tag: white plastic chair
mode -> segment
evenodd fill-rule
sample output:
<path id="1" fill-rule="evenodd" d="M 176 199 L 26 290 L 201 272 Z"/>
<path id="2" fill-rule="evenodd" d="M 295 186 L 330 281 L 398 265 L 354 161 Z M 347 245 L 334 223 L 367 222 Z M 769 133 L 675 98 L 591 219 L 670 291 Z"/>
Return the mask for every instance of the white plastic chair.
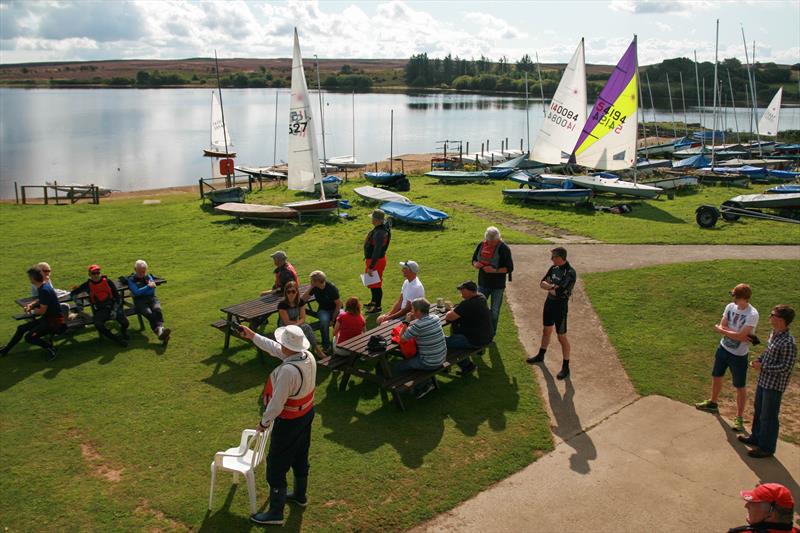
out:
<path id="1" fill-rule="evenodd" d="M 265 445 L 269 436 L 270 429 L 260 433 L 252 429 L 243 430 L 239 446 L 225 451 L 217 452 L 211 464 L 211 483 L 208 508 L 212 509 L 216 475 L 217 470 L 233 472 L 233 483 L 238 483 L 238 474 L 242 474 L 246 477 L 251 514 L 257 513 L 255 475 L 255 471 L 264 458 Z"/>

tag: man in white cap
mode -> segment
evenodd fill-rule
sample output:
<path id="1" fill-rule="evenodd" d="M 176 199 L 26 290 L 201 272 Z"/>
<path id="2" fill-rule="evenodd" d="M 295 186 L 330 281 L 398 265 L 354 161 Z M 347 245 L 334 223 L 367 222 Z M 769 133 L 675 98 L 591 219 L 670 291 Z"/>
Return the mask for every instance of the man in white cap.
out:
<path id="1" fill-rule="evenodd" d="M 418 277 L 419 267 L 418 263 L 412 260 L 399 262 L 405 279 L 401 289 L 401 294 L 391 309 L 386 313 L 377 317 L 377 323 L 380 324 L 386 321 L 405 316 L 412 310 L 412 302 L 416 299 L 425 297 L 425 290 L 423 285 Z"/>
<path id="2" fill-rule="evenodd" d="M 255 523 L 265 525 L 284 525 L 283 509 L 287 500 L 302 506 L 307 504 L 306 494 L 309 466 L 308 457 L 311 439 L 311 427 L 314 416 L 314 399 L 316 375 L 316 361 L 308 349 L 311 345 L 300 327 L 292 325 L 275 330 L 275 342 L 242 325 L 241 336 L 250 340 L 261 350 L 282 360 L 281 364 L 272 372 L 266 382 L 262 397 L 265 409 L 257 427 L 258 432 L 265 431 L 273 424 L 267 458 L 266 478 L 270 489 L 269 507 L 266 512 L 253 514 L 250 518 Z M 287 474 L 290 468 L 294 473 L 294 492 L 287 494 Z"/>

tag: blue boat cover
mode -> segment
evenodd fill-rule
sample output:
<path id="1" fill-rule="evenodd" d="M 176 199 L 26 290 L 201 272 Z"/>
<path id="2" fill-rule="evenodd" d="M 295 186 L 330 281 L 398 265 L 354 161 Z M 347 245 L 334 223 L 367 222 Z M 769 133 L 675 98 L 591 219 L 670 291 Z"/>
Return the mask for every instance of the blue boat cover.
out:
<path id="1" fill-rule="evenodd" d="M 323 183 L 335 183 L 339 184 L 343 182 L 343 180 L 342 179 L 338 177 L 333 175 L 325 176 L 322 180 Z"/>
<path id="2" fill-rule="evenodd" d="M 711 141 L 713 137 L 714 141 L 720 141 L 724 142 L 725 137 L 725 133 L 722 131 L 712 131 L 708 130 L 710 131 L 693 132 L 692 136 L 694 139 Z"/>
<path id="3" fill-rule="evenodd" d="M 598 172 L 591 175 L 601 177 L 603 178 L 608 179 L 614 180 L 612 179 L 619 179 L 619 175 L 609 172 Z"/>
<path id="4" fill-rule="evenodd" d="M 432 224 L 443 220 L 449 218 L 447 214 L 443 212 L 423 205 L 409 204 L 398 202 L 386 202 L 380 206 L 384 212 L 403 221 L 420 224 Z"/>
<path id="5" fill-rule="evenodd" d="M 771 176 L 786 179 L 792 179 L 800 176 L 800 172 L 794 172 L 783 170 L 769 170 L 768 173 Z"/>
<path id="6" fill-rule="evenodd" d="M 710 167 L 705 167 L 701 170 L 712 171 L 715 173 L 730 173 L 754 177 L 767 177 L 767 170 L 762 167 L 758 167 L 747 165 L 736 167 L 714 167 L 713 169 Z"/>
<path id="7" fill-rule="evenodd" d="M 699 154 L 694 156 L 678 161 L 673 162 L 673 168 L 699 168 L 706 167 L 710 166 L 711 162 L 705 155 Z"/>
<path id="8" fill-rule="evenodd" d="M 513 168 L 499 168 L 490 170 L 484 172 L 490 178 L 497 179 L 501 179 L 506 177 L 516 170 Z"/>
<path id="9" fill-rule="evenodd" d="M 366 179 L 374 183 L 380 184 L 391 183 L 405 177 L 405 174 L 401 173 L 391 172 L 365 172 L 364 175 Z"/>
<path id="10" fill-rule="evenodd" d="M 775 194 L 783 194 L 800 193 L 800 184 L 784 184 L 766 190 L 766 193 Z"/>

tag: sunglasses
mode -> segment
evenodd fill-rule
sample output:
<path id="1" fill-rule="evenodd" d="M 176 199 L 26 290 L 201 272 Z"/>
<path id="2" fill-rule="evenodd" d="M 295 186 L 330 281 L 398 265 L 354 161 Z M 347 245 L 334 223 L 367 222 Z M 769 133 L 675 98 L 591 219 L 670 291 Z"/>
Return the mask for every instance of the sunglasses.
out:
<path id="1" fill-rule="evenodd" d="M 93 271 L 89 273 L 91 276 L 100 275 L 100 271 Z"/>
<path id="2" fill-rule="evenodd" d="M 42 269 L 42 272 L 46 273 L 50 273 L 52 271 L 49 269 Z"/>

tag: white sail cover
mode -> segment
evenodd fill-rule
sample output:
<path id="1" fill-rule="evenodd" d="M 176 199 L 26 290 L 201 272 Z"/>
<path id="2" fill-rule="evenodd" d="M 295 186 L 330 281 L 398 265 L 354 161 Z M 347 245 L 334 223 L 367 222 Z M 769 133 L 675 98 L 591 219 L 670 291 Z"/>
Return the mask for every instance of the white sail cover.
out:
<path id="1" fill-rule="evenodd" d="M 216 91 L 212 91 L 211 120 L 211 125 L 210 130 L 211 134 L 210 143 L 210 149 L 215 152 L 222 153 L 229 153 L 233 152 L 233 144 L 229 133 L 223 119 L 222 110 Z M 226 149 L 226 139 L 227 141 L 227 152 Z"/>
<path id="2" fill-rule="evenodd" d="M 538 162 L 552 164 L 565 163 L 569 157 L 581 131 L 581 127 L 586 119 L 586 107 L 587 103 L 584 44 L 582 39 L 566 68 L 551 102 L 544 122 L 539 132 L 533 147 L 532 159 Z"/>
<path id="3" fill-rule="evenodd" d="M 778 133 L 779 116 L 782 99 L 782 93 L 783 89 L 781 86 L 766 109 L 758 124 L 758 133 L 765 136 L 776 137 Z"/>
<path id="4" fill-rule="evenodd" d="M 288 157 L 288 189 L 295 190 L 313 192 L 315 183 L 321 183 L 322 178 L 319 161 L 314 124 L 311 113 L 311 106 L 300 51 L 297 29 L 295 27 L 294 36 L 294 48 L 293 52 L 289 128 Z"/>

